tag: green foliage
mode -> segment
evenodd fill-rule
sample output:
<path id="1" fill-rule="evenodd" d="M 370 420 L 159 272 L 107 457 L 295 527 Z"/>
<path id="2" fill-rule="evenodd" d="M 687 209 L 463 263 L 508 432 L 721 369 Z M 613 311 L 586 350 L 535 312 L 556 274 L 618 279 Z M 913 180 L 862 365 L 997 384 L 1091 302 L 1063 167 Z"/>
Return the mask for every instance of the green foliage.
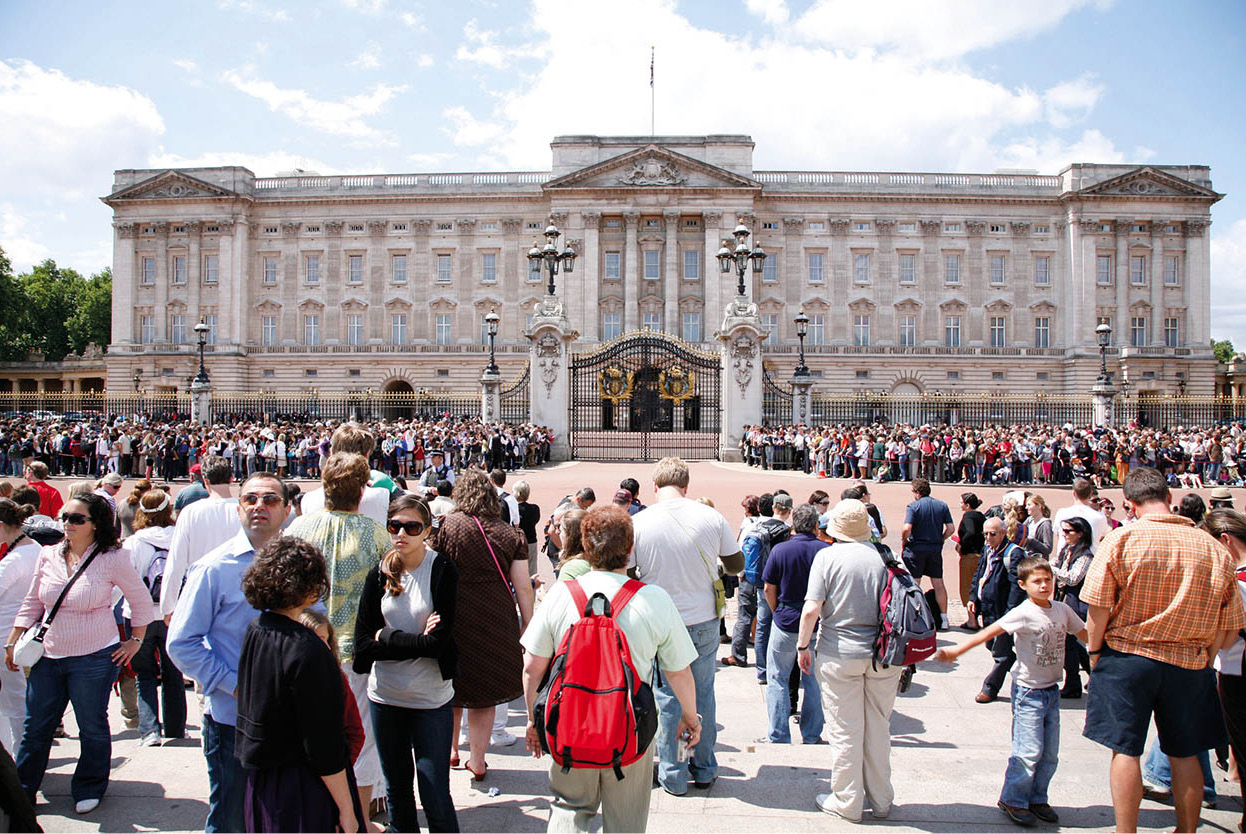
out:
<path id="1" fill-rule="evenodd" d="M 1231 340 L 1219 340 L 1219 341 L 1212 339 L 1211 344 L 1217 361 L 1223 363 L 1230 363 L 1235 354 L 1235 350 Z"/>
<path id="2" fill-rule="evenodd" d="M 77 302 L 77 308 L 68 321 L 69 345 L 72 351 L 81 353 L 88 343 L 92 342 L 104 349 L 111 341 L 111 306 L 112 284 L 111 268 L 106 268 L 101 272 L 81 282 Z"/>
<path id="3" fill-rule="evenodd" d="M 61 269 L 51 258 L 32 268 L 29 272 L 14 276 L 8 259 L 0 249 L 0 361 L 25 360 L 29 351 L 40 351 L 47 360 L 60 360 L 71 351 L 81 352 L 89 341 L 106 348 L 110 340 L 111 298 L 111 273 L 108 269 L 87 279 L 72 269 Z"/>

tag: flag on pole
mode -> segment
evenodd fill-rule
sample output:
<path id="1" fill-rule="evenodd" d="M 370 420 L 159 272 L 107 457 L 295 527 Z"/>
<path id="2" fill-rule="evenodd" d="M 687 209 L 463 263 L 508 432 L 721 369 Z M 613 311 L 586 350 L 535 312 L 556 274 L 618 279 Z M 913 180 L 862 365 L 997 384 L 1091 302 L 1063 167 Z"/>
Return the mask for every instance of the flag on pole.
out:
<path id="1" fill-rule="evenodd" d="M 654 48 L 655 47 L 651 46 L 651 54 L 650 77 L 650 84 L 651 88 L 654 87 Z"/>

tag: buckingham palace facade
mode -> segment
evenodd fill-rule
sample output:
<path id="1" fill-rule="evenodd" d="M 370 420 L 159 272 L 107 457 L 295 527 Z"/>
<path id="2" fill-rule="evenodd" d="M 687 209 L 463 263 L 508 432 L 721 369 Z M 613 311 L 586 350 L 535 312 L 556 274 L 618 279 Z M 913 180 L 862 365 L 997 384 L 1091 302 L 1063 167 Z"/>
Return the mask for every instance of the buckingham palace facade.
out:
<path id="1" fill-rule="evenodd" d="M 306 172 L 261 179 L 243 167 L 117 171 L 107 203 L 114 211 L 112 342 L 106 357 L 109 390 L 125 391 L 138 370 L 146 391 L 183 390 L 196 363 L 195 324 L 208 324 L 208 368 L 217 391 L 472 391 L 488 358 L 483 318 L 493 309 L 502 317 L 496 346 L 504 380 L 518 377 L 528 361 L 524 333 L 547 279 L 530 265 L 526 254 L 551 221 L 578 255 L 573 273 L 559 275 L 557 291 L 579 336 L 571 350 L 584 351 L 631 331 L 652 328 L 710 348 L 737 279 L 719 271 L 715 255 L 741 222 L 769 255 L 747 287 L 767 332 L 764 360 L 775 376 L 790 377 L 799 349 L 793 318 L 802 308 L 810 320 L 805 345 L 816 388 L 831 392 L 1084 394 L 1099 372 L 1095 327 L 1105 321 L 1114 329 L 1109 363 L 1138 392 L 1212 394 L 1216 366 L 1210 347 L 1209 222 L 1217 200 L 1206 165 L 1072 164 L 1053 177 L 1024 172 L 984 174 L 753 170 L 753 140 L 739 135 L 635 137 L 564 136 L 553 139 L 550 171 L 322 176 Z"/>

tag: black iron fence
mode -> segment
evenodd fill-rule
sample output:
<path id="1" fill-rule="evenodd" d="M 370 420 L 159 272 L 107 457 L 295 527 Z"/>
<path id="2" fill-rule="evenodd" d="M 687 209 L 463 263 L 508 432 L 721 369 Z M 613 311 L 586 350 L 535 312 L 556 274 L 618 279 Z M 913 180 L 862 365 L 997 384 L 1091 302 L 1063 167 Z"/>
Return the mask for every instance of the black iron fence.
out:
<path id="1" fill-rule="evenodd" d="M 530 413 L 530 366 L 524 368 L 523 372 L 516 381 L 502 388 L 500 395 L 500 417 L 503 422 L 515 425 L 523 424 L 528 422 Z"/>

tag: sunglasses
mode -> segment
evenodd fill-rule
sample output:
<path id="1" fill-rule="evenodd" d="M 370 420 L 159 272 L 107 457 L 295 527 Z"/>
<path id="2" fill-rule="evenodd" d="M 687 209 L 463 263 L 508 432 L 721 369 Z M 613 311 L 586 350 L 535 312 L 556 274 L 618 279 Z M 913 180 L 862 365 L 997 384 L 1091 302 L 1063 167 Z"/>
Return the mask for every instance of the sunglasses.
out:
<path id="1" fill-rule="evenodd" d="M 1080 534 L 1078 530 L 1071 528 L 1062 528 L 1062 532 L 1066 535 L 1071 534 Z"/>
<path id="2" fill-rule="evenodd" d="M 411 536 L 419 536 L 425 529 L 425 523 L 417 521 L 403 521 L 395 519 L 391 519 L 386 523 L 386 528 L 391 535 L 396 535 L 400 530 Z"/>
<path id="3" fill-rule="evenodd" d="M 64 524 L 80 525 L 90 522 L 88 515 L 81 513 L 63 513 L 59 516 L 59 520 Z"/>
<path id="4" fill-rule="evenodd" d="M 261 502 L 267 507 L 273 507 L 286 501 L 283 497 L 274 493 L 264 493 L 262 494 L 250 493 L 241 496 L 239 500 L 243 507 L 254 507 Z"/>

